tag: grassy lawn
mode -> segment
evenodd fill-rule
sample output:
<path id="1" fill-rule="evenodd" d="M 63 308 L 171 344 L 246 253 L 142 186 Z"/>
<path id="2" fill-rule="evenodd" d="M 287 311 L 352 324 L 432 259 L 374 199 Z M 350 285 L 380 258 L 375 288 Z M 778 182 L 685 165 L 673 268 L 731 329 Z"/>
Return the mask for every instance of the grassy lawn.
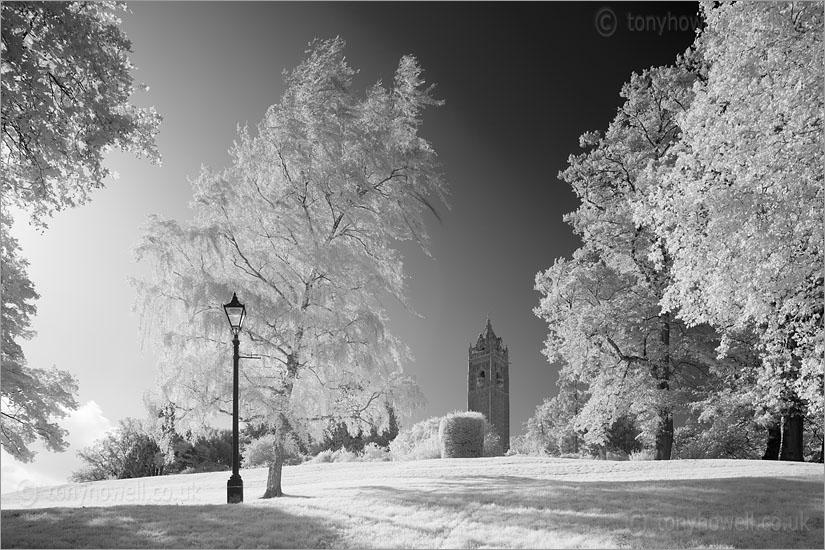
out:
<path id="1" fill-rule="evenodd" d="M 67 485 L 8 494 L 2 496 L 2 547 L 170 547 L 183 548 L 278 547 L 301 548 L 345 547 L 462 548 L 489 547 L 608 547 L 671 548 L 696 547 L 823 548 L 823 465 L 748 461 L 621 462 L 513 457 L 486 459 L 463 459 L 389 463 L 355 463 L 306 465 L 284 468 L 284 488 L 289 497 L 261 501 L 266 477 L 265 469 L 243 471 L 246 503 L 239 505 L 224 505 L 227 473 L 187 475 Z"/>

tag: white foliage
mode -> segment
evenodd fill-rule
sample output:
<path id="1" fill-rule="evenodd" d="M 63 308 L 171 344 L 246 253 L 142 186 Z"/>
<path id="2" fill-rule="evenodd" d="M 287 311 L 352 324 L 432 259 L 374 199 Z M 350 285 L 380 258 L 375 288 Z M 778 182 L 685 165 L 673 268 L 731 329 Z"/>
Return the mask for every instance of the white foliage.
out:
<path id="1" fill-rule="evenodd" d="M 130 59 L 131 43 L 121 30 L 118 13 L 126 8 L 121 2 L 100 2 L 4 2 L 2 6 L 2 140 L 0 144 L 0 167 L 2 171 L 2 198 L 4 203 L 17 205 L 31 215 L 31 221 L 42 228 L 53 212 L 84 204 L 93 190 L 102 187 L 110 171 L 103 166 L 103 156 L 114 147 L 160 163 L 154 140 L 161 118 L 153 108 L 137 108 L 129 102 L 135 89 Z"/>
<path id="2" fill-rule="evenodd" d="M 759 383 L 769 390 L 770 406 L 781 410 L 800 397 L 815 414 L 822 411 L 823 349 L 823 230 L 825 207 L 822 125 L 824 108 L 825 50 L 823 46 L 823 4 L 821 2 L 702 4 L 707 26 L 695 45 L 707 66 L 706 76 L 692 87 L 695 97 L 688 108 L 676 118 L 683 132 L 679 144 L 665 154 L 664 162 L 649 169 L 647 197 L 635 205 L 634 220 L 654 227 L 673 262 L 671 281 L 661 303 L 691 323 L 710 322 L 727 336 L 723 344 L 733 335 L 755 331 L 760 338 L 764 369 Z"/>
<path id="3" fill-rule="evenodd" d="M 345 63 L 342 39 L 313 42 L 306 60 L 286 76 L 287 89 L 279 103 L 270 107 L 254 134 L 243 126 L 231 151 L 232 164 L 219 172 L 204 168 L 193 182 L 195 221 L 187 226 L 153 217 L 136 251 L 138 259 L 153 264 L 154 278 L 135 282 L 147 337 L 165 347 L 157 397 L 185 407 L 197 423 L 230 408 L 231 354 L 229 330 L 221 306 L 235 292 L 247 308 L 247 318 L 241 336 L 241 354 L 259 354 L 262 360 L 241 362 L 241 416 L 247 422 L 275 424 L 319 436 L 328 419 L 343 419 L 354 433 L 361 427 L 386 423 L 386 401 L 403 414 L 422 401 L 415 383 L 401 371 L 410 353 L 400 340 L 388 332 L 382 300 L 392 296 L 405 301 L 401 257 L 391 244 L 397 240 L 412 240 L 426 247 L 424 217 L 433 201 L 445 198 L 432 147 L 416 134 L 421 108 L 437 103 L 424 88 L 417 62 L 411 57 L 402 57 L 392 90 L 373 85 L 361 99 L 352 88 L 353 70 Z"/>

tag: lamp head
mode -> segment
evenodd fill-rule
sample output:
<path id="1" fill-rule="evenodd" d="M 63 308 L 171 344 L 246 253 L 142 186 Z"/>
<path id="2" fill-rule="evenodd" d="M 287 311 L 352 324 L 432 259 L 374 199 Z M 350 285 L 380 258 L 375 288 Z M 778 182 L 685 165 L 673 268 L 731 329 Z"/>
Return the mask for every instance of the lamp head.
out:
<path id="1" fill-rule="evenodd" d="M 245 306 L 239 302 L 235 292 L 233 292 L 232 300 L 228 303 L 223 305 L 226 315 L 234 335 L 238 335 L 243 325 L 246 315 Z"/>

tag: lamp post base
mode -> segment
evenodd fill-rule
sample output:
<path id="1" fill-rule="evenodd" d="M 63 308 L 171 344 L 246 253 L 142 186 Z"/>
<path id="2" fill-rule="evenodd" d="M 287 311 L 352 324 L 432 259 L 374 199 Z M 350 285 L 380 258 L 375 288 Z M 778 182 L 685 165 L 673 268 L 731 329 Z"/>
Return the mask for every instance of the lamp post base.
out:
<path id="1" fill-rule="evenodd" d="M 237 474 L 233 474 L 227 482 L 227 504 L 243 503 L 243 482 L 241 476 Z"/>

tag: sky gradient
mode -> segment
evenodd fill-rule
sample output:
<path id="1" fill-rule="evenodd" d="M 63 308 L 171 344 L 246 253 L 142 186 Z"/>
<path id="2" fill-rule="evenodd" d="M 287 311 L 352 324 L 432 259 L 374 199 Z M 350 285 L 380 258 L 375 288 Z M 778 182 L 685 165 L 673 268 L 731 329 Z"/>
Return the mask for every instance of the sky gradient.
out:
<path id="1" fill-rule="evenodd" d="M 21 466 L 3 454 L 3 491 L 16 490 L 24 479 L 34 483 L 61 483 L 78 464 L 73 453 L 125 417 L 144 417 L 143 393 L 153 385 L 155 356 L 141 345 L 137 318 L 130 312 L 135 297 L 127 278 L 149 275 L 130 254 L 150 213 L 180 220 L 189 219 L 190 184 L 202 165 L 223 168 L 239 122 L 254 127 L 283 91 L 282 71 L 295 68 L 312 38 L 343 37 L 349 64 L 361 71 L 355 83 L 362 90 L 379 79 L 389 82 L 402 54 L 415 54 L 445 105 L 424 112 L 421 132 L 437 150 L 451 194 L 451 209 L 439 206 L 442 221 L 430 220 L 433 259 L 403 243 L 410 301 L 420 317 L 389 303 L 390 329 L 410 346 L 416 360 L 409 367 L 429 402 L 407 423 L 466 407 L 467 352 L 490 316 L 495 331 L 510 349 L 511 434 L 518 435 L 538 404 L 556 393 L 557 368 L 540 355 L 547 328 L 532 312 L 540 296 L 533 288 L 535 273 L 574 251 L 579 242 L 561 217 L 578 206 L 573 193 L 557 176 L 570 154 L 579 153 L 578 136 L 588 130 L 605 130 L 621 101 L 619 91 L 632 72 L 670 63 L 693 42 L 697 3 L 405 3 L 135 2 L 123 17 L 123 29 L 132 41 L 136 80 L 151 87 L 133 98 L 137 106 L 153 105 L 164 118 L 157 142 L 164 163 L 161 167 L 114 152 L 107 164 L 121 175 L 82 207 L 57 214 L 42 236 L 21 222 L 14 226 L 40 298 L 33 326 L 38 336 L 22 344 L 30 366 L 66 369 L 79 378 L 81 412 L 70 419 L 73 446 L 61 456 L 43 452 L 32 465 Z"/>

